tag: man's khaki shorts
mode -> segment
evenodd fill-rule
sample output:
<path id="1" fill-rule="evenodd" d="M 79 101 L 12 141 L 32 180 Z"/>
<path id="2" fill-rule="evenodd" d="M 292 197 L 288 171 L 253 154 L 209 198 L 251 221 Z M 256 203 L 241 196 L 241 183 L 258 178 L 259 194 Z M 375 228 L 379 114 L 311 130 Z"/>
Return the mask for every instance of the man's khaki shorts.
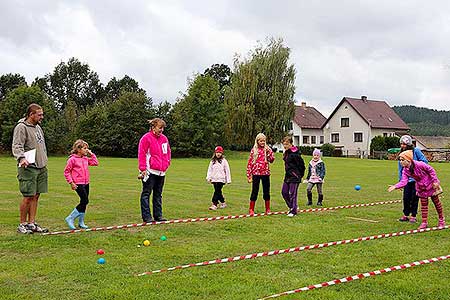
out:
<path id="1" fill-rule="evenodd" d="M 18 167 L 18 173 L 17 177 L 19 182 L 19 187 L 20 191 L 24 197 L 31 197 L 39 193 L 48 193 L 48 173 L 46 167 L 42 168 L 38 168 L 28 167 L 26 168 L 22 167 Z"/>

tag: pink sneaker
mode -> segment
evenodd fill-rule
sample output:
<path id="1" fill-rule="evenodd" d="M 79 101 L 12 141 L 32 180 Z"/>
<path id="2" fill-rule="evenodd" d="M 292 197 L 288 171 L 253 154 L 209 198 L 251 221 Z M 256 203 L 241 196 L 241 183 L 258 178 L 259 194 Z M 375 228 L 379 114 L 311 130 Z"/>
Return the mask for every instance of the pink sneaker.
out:
<path id="1" fill-rule="evenodd" d="M 439 227 L 445 227 L 446 226 L 445 221 L 444 219 L 439 219 L 438 226 Z"/>
<path id="2" fill-rule="evenodd" d="M 217 206 L 213 204 L 209 207 L 209 210 L 217 210 Z"/>
<path id="3" fill-rule="evenodd" d="M 409 220 L 407 216 L 403 215 L 399 220 L 401 222 L 408 222 Z"/>
<path id="4" fill-rule="evenodd" d="M 222 209 L 227 207 L 227 204 L 225 203 L 221 203 L 219 207 L 220 208 Z"/>
<path id="5" fill-rule="evenodd" d="M 409 219 L 409 223 L 416 223 L 417 221 L 416 217 L 412 217 Z"/>
<path id="6" fill-rule="evenodd" d="M 429 226 L 428 225 L 426 222 L 422 222 L 418 229 L 425 229 Z"/>

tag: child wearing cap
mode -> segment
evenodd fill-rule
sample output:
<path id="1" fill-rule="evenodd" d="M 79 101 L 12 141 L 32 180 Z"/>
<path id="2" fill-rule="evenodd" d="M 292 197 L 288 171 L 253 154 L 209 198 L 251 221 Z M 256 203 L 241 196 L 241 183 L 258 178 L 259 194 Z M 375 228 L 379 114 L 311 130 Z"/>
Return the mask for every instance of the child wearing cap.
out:
<path id="1" fill-rule="evenodd" d="M 223 185 L 231 183 L 231 174 L 230 170 L 229 165 L 223 154 L 224 151 L 222 146 L 217 146 L 214 151 L 214 153 L 209 164 L 206 179 L 209 183 L 213 183 L 214 191 L 212 198 L 212 203 L 209 209 L 212 210 L 217 210 L 217 208 L 225 208 L 227 205 L 224 198 L 222 191 Z"/>
<path id="2" fill-rule="evenodd" d="M 418 210 L 418 206 L 419 198 L 416 193 L 415 184 L 415 180 L 409 177 L 407 185 L 403 189 L 403 216 L 398 220 L 401 222 L 417 223 L 416 217 Z M 421 161 L 427 163 L 429 162 L 421 151 L 421 150 L 413 145 L 412 137 L 408 135 L 404 135 L 400 137 L 400 150 L 401 152 L 409 150 L 412 150 L 413 156 L 413 161 Z M 398 165 L 398 175 L 399 181 L 401 180 L 403 168 L 399 160 Z"/>
<path id="3" fill-rule="evenodd" d="M 396 185 L 389 186 L 388 191 L 391 192 L 396 189 L 404 188 L 408 184 L 408 180 L 411 176 L 415 181 L 415 186 L 418 198 L 420 198 L 422 215 L 422 222 L 419 229 L 424 229 L 428 227 L 428 198 L 431 197 L 438 214 L 439 221 L 438 222 L 438 227 L 445 227 L 445 222 L 442 205 L 439 199 L 439 193 L 443 191 L 440 186 L 440 182 L 434 169 L 424 162 L 413 160 L 413 150 L 406 150 L 408 151 L 400 152 L 399 159 L 403 167 L 402 176 L 401 180 Z"/>
<path id="4" fill-rule="evenodd" d="M 315 184 L 317 186 L 318 198 L 317 205 L 322 206 L 323 197 L 323 193 L 322 186 L 324 179 L 326 171 L 325 165 L 321 158 L 321 153 L 319 149 L 314 149 L 313 153 L 313 157 L 308 165 L 308 172 L 306 180 L 308 184 L 307 187 L 307 198 L 308 200 L 307 205 L 312 205 L 312 190 Z"/>

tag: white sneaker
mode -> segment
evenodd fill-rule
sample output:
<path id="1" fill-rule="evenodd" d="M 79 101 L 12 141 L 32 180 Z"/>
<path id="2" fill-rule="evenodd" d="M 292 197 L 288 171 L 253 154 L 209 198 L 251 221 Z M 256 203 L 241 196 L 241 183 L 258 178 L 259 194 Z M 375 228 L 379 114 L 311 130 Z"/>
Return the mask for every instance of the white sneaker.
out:
<path id="1" fill-rule="evenodd" d="M 290 213 L 286 216 L 290 217 L 294 217 L 295 215 L 292 213 Z"/>
<path id="2" fill-rule="evenodd" d="M 209 210 L 217 210 L 217 206 L 213 204 L 209 207 Z"/>
<path id="3" fill-rule="evenodd" d="M 221 203 L 219 207 L 220 208 L 222 209 L 227 207 L 227 204 L 225 203 Z"/>

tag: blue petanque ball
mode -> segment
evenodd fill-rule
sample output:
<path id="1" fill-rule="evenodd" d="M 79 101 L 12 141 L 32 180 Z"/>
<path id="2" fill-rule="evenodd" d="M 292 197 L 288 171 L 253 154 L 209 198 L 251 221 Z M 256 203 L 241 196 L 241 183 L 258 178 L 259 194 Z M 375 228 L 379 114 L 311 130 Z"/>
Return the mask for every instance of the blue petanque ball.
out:
<path id="1" fill-rule="evenodd" d="M 354 189 L 357 191 L 359 191 L 361 188 L 361 186 L 359 185 L 355 185 Z"/>
<path id="2" fill-rule="evenodd" d="M 103 258 L 99 258 L 97 261 L 98 264 L 105 264 L 105 259 Z"/>

